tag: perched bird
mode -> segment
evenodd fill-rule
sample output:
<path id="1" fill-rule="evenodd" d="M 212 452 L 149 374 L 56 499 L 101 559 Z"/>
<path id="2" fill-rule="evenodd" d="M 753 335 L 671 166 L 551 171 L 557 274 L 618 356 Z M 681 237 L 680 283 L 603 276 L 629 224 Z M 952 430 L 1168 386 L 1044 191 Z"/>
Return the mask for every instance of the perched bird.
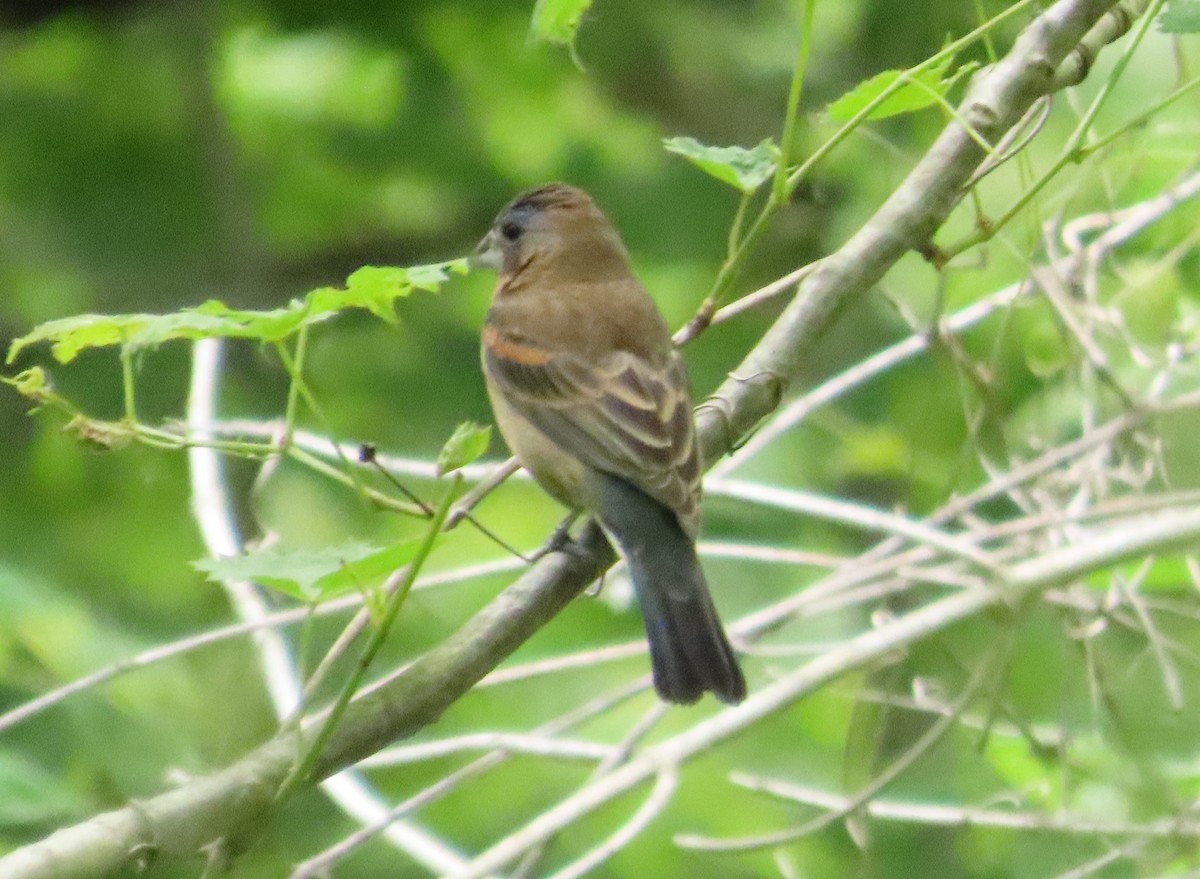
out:
<path id="1" fill-rule="evenodd" d="M 693 703 L 707 690 L 729 704 L 739 702 L 747 695 L 744 677 L 714 608 L 694 545 L 698 528 L 701 472 L 688 379 L 663 317 L 633 272 L 627 252 L 616 230 L 584 191 L 564 184 L 549 184 L 522 194 L 505 207 L 476 253 L 475 263 L 497 269 L 500 278 L 482 335 L 482 357 L 487 386 L 499 429 L 516 456 L 548 493 L 570 508 L 593 514 L 618 544 L 628 564 L 649 641 L 655 688 L 666 702 Z"/>

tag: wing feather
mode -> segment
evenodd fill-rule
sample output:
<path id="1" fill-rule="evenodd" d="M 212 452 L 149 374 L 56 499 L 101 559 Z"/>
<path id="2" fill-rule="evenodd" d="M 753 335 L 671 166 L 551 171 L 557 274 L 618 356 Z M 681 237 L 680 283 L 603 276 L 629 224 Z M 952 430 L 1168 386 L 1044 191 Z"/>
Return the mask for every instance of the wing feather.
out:
<path id="1" fill-rule="evenodd" d="M 588 466 L 622 478 L 674 510 L 686 532 L 696 533 L 700 487 L 700 469 L 687 378 L 681 360 L 674 351 L 652 361 L 627 351 L 614 351 L 595 364 L 569 353 L 556 353 L 543 357 L 518 359 L 504 354 L 521 349 L 519 340 L 505 340 L 503 344 L 485 344 L 485 361 L 492 379 L 505 394 L 505 401 L 553 441 L 568 449 Z"/>

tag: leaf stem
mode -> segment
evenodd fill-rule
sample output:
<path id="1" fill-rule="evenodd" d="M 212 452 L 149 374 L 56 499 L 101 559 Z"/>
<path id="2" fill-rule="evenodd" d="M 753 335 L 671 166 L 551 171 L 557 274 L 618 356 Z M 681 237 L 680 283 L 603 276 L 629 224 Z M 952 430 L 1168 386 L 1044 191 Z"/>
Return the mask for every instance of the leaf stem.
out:
<path id="1" fill-rule="evenodd" d="M 801 24 L 799 45 L 790 88 L 784 126 L 781 138 L 781 152 L 776 168 L 773 186 L 773 201 L 782 204 L 788 199 L 788 173 L 796 135 L 798 110 L 810 53 L 814 11 L 817 0 L 801 0 Z"/>
<path id="2" fill-rule="evenodd" d="M 1141 127 L 1155 115 L 1195 88 L 1200 84 L 1200 75 L 1189 79 L 1166 96 L 1113 131 L 1088 144 L 1079 147 L 1078 154 L 1082 157 L 1086 157 L 1104 148 L 1130 131 Z"/>
<path id="3" fill-rule="evenodd" d="M 727 241 L 726 260 L 732 259 L 738 248 L 747 210 L 753 196 L 753 192 L 743 190 L 730 229 Z"/>
<path id="4" fill-rule="evenodd" d="M 138 422 L 136 407 L 134 372 L 132 360 L 132 353 L 128 344 L 122 344 L 120 350 L 120 359 L 122 375 L 124 408 L 124 416 L 129 425 L 134 425 Z"/>
<path id="5" fill-rule="evenodd" d="M 771 192 L 745 235 L 736 242 L 717 274 L 707 301 L 713 303 L 713 311 L 722 304 L 743 262 L 776 211 L 790 199 L 798 186 L 821 161 L 866 121 L 874 110 L 907 84 L 906 78 L 898 78 L 843 125 L 794 170 L 788 167 L 794 143 L 798 102 L 808 58 L 814 0 L 804 0 L 804 22 L 783 134 L 784 143 Z M 962 37 L 947 44 L 942 50 L 910 69 L 908 73 L 913 76 L 941 62 L 982 38 L 1001 23 L 1030 5 L 1034 0 L 1020 0 Z M 734 226 L 739 232 L 745 217 L 735 216 Z M 729 239 L 732 244 L 738 237 L 731 228 Z M 744 210 L 740 204 L 739 215 Z"/>
<path id="6" fill-rule="evenodd" d="M 362 652 L 354 669 L 303 755 L 285 778 L 276 795 L 277 801 L 282 801 L 302 782 L 308 780 L 322 752 L 328 743 L 375 657 L 385 641 L 414 582 L 430 553 L 462 484 L 462 476 L 456 473 L 429 524 L 421 544 L 398 586 L 389 596 L 388 601 Z"/>
<path id="7" fill-rule="evenodd" d="M 293 432 L 300 391 L 300 381 L 299 377 L 302 373 L 306 350 L 309 326 L 306 324 L 301 326 L 298 332 L 295 348 L 294 367 L 289 367 L 290 381 L 284 421 L 285 425 L 285 443 L 289 443 Z"/>
<path id="8" fill-rule="evenodd" d="M 1002 215 L 987 226 L 965 237 L 950 247 L 943 250 L 943 260 L 947 262 L 972 247 L 990 239 L 1026 208 L 1038 195 L 1067 165 L 1081 162 L 1091 152 L 1082 142 L 1091 129 L 1097 115 L 1119 80 L 1156 17 L 1163 0 L 1156 0 L 1141 20 L 1139 27 L 1125 51 L 1115 64 L 1112 72 L 1093 99 L 1057 157 L 1048 169 L 1028 188 L 1017 199 Z"/>
<path id="9" fill-rule="evenodd" d="M 301 360 L 306 346 L 298 342 L 296 358 L 292 357 L 284 343 L 279 341 L 276 345 L 276 350 L 285 368 L 288 372 L 292 383 L 289 393 L 288 418 L 285 424 L 286 435 L 284 441 L 285 446 L 290 445 L 290 438 L 293 427 L 291 420 L 292 414 L 292 392 L 302 398 L 312 415 L 319 420 L 331 437 L 335 436 L 331 422 L 304 379 L 301 369 Z M 335 443 L 335 449 L 342 464 L 349 484 L 353 484 L 361 495 L 365 497 L 369 495 L 369 489 L 362 480 L 359 471 L 345 455 L 340 443 Z"/>

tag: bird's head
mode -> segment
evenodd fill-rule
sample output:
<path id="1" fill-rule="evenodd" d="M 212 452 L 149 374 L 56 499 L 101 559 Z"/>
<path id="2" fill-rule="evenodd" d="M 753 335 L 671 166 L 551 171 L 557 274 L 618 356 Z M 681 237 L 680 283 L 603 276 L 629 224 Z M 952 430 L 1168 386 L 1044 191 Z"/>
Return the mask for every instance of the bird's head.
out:
<path id="1" fill-rule="evenodd" d="M 521 194 L 503 209 L 471 258 L 473 265 L 491 268 L 510 278 L 536 262 L 546 269 L 553 265 L 557 272 L 568 271 L 572 274 L 589 272 L 594 276 L 599 269 L 611 268 L 624 272 L 629 272 L 628 255 L 618 234 L 587 193 L 575 187 L 553 182 Z"/>

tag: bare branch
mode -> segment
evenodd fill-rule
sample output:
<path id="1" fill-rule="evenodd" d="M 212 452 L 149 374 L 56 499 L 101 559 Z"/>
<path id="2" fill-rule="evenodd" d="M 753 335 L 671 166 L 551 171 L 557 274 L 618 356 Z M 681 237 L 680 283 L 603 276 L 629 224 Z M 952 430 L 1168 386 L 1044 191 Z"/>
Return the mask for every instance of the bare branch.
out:
<path id="1" fill-rule="evenodd" d="M 1189 818 L 1171 818 L 1142 823 L 1074 815 L 1060 812 L 1050 813 L 951 806 L 884 799 L 876 799 L 864 806 L 865 813 L 873 819 L 937 826 L 962 827 L 991 827 L 1016 830 L 1045 831 L 1084 836 L 1121 836 L 1171 838 L 1177 836 L 1200 837 L 1200 821 Z M 743 773 L 734 773 L 732 779 L 735 784 L 793 802 L 828 810 L 842 810 L 852 802 L 848 797 L 781 780 L 760 778 Z"/>
<path id="2" fill-rule="evenodd" d="M 845 245 L 819 263 L 802 281 L 798 294 L 761 341 L 698 414 L 700 438 L 709 462 L 726 452 L 777 405 L 784 389 L 838 314 L 854 299 L 863 295 L 910 249 L 937 257 L 930 240 L 962 195 L 962 188 L 990 150 L 1055 83 L 1056 70 L 1086 33 L 1113 4 L 1112 0 L 1058 0 L 1026 28 L 1006 57 L 976 78 L 957 115 L 888 201 Z M 1007 568 L 1006 583 L 953 593 L 864 632 L 757 690 L 746 701 L 634 755 L 627 763 L 591 782 L 452 874 L 479 877 L 490 874 L 621 793 L 644 784 L 794 702 L 831 679 L 992 607 L 1141 553 L 1169 551 L 1200 537 L 1200 511 L 1173 511 L 1112 533 L 1106 532 Z M 228 768 L 126 808 L 102 815 L 0 858 L 0 874 L 15 879 L 106 876 L 148 858 L 194 858 L 204 851 L 237 852 L 249 842 L 245 837 L 276 804 L 275 794 L 297 753 L 303 752 L 317 717 L 300 731 L 283 733 Z M 326 777 L 430 723 L 556 613 L 614 560 L 610 549 L 597 529 L 589 529 L 572 553 L 550 553 L 448 639 L 418 659 L 404 673 L 355 700 L 319 761 L 316 777 Z"/>

